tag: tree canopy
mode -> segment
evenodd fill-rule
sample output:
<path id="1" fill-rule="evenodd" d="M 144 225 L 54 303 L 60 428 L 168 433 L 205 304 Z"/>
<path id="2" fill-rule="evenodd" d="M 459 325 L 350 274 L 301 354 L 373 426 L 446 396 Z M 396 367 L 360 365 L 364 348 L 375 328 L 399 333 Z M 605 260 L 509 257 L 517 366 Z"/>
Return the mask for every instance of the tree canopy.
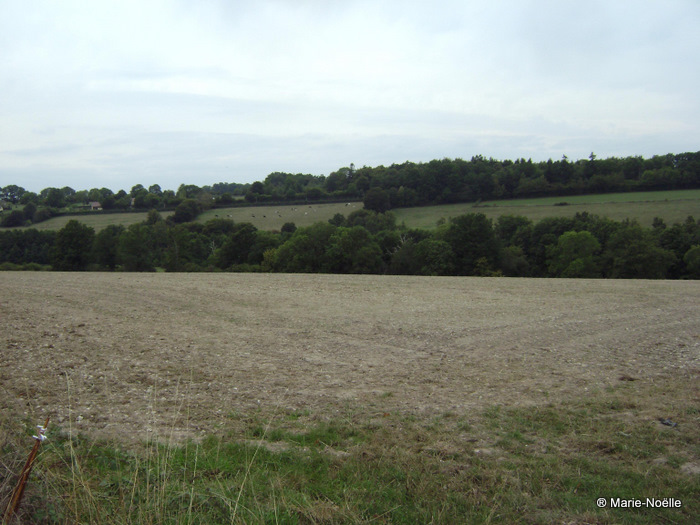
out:
<path id="1" fill-rule="evenodd" d="M 339 214 L 327 221 L 300 228 L 288 222 L 280 232 L 259 231 L 250 223 L 217 218 L 204 223 L 164 221 L 157 213 L 150 214 L 146 221 L 128 227 L 110 226 L 96 234 L 93 229 L 73 219 L 57 232 L 40 232 L 34 229 L 0 231 L 0 265 L 36 265 L 57 270 L 150 271 L 160 268 L 169 271 L 251 271 L 436 275 L 497 275 L 530 277 L 700 279 L 700 222 L 689 216 L 683 223 L 668 225 L 658 219 L 650 229 L 628 220 L 618 222 L 585 213 L 568 218 L 545 218 L 536 223 L 524 217 L 503 216 L 494 222 L 480 213 L 470 213 L 455 217 L 434 230 L 413 230 L 397 225 L 393 214 L 358 210 L 345 217 Z"/>
<path id="2" fill-rule="evenodd" d="M 193 210 L 221 206 L 328 201 L 362 200 L 367 210 L 383 212 L 394 208 L 486 200 L 617 192 L 700 188 L 700 151 L 687 153 L 658 155 L 646 159 L 640 156 L 600 158 L 593 153 L 584 159 L 571 161 L 565 155 L 560 159 L 534 162 L 530 159 L 499 160 L 478 155 L 468 159 L 437 159 L 422 163 L 408 162 L 386 166 L 342 167 L 327 176 L 278 172 L 271 173 L 262 180 L 243 184 L 222 182 L 201 187 L 191 184 L 181 184 L 176 191 L 162 189 L 159 184 L 137 184 L 127 192 L 122 189 L 115 193 L 106 187 L 77 191 L 69 187 L 43 189 L 38 195 L 12 183 L 0 189 L 0 200 L 10 205 L 34 203 L 39 209 L 39 215 L 24 218 L 24 222 L 42 220 L 67 208 L 75 210 L 90 208 L 90 203 L 99 203 L 102 210 L 121 210 L 176 209 L 179 205 L 189 202 L 178 215 L 178 222 L 187 222 Z M 197 203 L 196 209 L 189 200 Z"/>

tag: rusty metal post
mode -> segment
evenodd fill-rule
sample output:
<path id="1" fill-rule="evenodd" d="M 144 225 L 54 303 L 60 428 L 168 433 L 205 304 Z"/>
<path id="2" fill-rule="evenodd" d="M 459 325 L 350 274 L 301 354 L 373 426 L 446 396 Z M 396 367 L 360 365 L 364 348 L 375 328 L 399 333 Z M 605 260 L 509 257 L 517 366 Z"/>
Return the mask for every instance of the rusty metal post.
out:
<path id="1" fill-rule="evenodd" d="M 17 484 L 13 492 L 9 503 L 3 517 L 3 523 L 8 524 L 20 504 L 23 494 L 26 485 L 41 444 L 46 438 L 45 434 L 49 421 L 49 417 L 47 417 L 44 426 L 37 425 L 38 433 L 32 437 L 36 440 L 22 471 Z"/>

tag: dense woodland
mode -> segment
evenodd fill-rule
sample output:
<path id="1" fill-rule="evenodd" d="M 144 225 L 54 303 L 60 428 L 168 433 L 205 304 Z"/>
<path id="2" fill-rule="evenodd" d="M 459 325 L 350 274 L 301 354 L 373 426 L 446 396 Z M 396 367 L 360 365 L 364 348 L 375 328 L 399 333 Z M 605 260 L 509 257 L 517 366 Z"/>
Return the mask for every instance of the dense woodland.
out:
<path id="1" fill-rule="evenodd" d="M 329 221 L 298 229 L 291 223 L 286 223 L 280 232 L 260 231 L 251 224 L 216 218 L 205 223 L 166 221 L 153 209 L 145 222 L 127 227 L 112 225 L 98 232 L 74 219 L 58 232 L 21 229 L 0 231 L 0 269 L 29 269 L 129 271 L 233 271 L 299 272 L 552 277 L 663 278 L 700 278 L 700 222 L 690 217 L 682 224 L 667 225 L 658 218 L 652 228 L 644 228 L 634 221 L 619 222 L 583 213 L 571 218 L 548 218 L 535 223 L 524 217 L 502 216 L 495 223 L 479 213 L 465 214 L 444 222 L 434 231 L 414 230 L 398 227 L 392 213 L 358 210 L 346 217 L 339 214 Z"/>
<path id="2" fill-rule="evenodd" d="M 2 215 L 2 226 L 27 225 L 45 220 L 55 215 L 91 210 L 91 203 L 98 203 L 103 212 L 131 210 L 172 210 L 187 200 L 195 200 L 199 209 L 259 204 L 362 200 L 367 209 L 381 212 L 394 208 L 487 200 L 577 194 L 700 188 L 700 152 L 657 156 L 647 159 L 635 157 L 598 159 L 592 152 L 588 159 L 571 162 L 565 157 L 557 161 L 535 162 L 523 159 L 502 161 L 477 156 L 468 161 L 461 159 L 444 159 L 421 163 L 408 162 L 389 166 L 355 168 L 352 164 L 326 176 L 305 174 L 271 173 L 264 180 L 250 184 L 218 183 L 211 186 L 181 185 L 177 191 L 162 189 L 157 183 L 147 187 L 137 184 L 128 192 L 122 189 L 115 193 L 106 187 L 77 191 L 69 187 L 46 188 L 37 194 L 16 185 L 2 187 L 0 198 L 6 210 Z"/>
<path id="3" fill-rule="evenodd" d="M 632 221 L 619 222 L 582 213 L 572 218 L 550 218 L 535 223 L 524 217 L 504 216 L 493 222 L 480 213 L 466 214 L 441 223 L 435 231 L 413 230 L 398 226 L 389 209 L 398 207 L 534 196 L 693 188 L 700 188 L 700 152 L 677 155 L 599 159 L 592 153 L 588 159 L 572 162 L 567 159 L 535 163 L 529 160 L 501 161 L 474 156 L 470 161 L 447 159 L 372 168 L 343 168 L 327 176 L 275 173 L 254 184 L 217 183 L 212 186 L 181 185 L 177 192 L 139 185 L 114 193 L 105 188 L 77 191 L 70 188 L 47 188 L 37 195 L 13 184 L 2 188 L 3 226 L 27 226 L 57 214 L 86 211 L 97 202 L 104 212 L 129 209 L 150 210 L 146 222 L 128 227 L 113 225 L 99 232 L 73 219 L 60 232 L 12 229 L 0 231 L 0 269 L 25 269 L 155 271 L 251 271 L 555 277 L 652 278 L 700 278 L 700 222 L 689 216 L 685 223 L 668 225 L 658 218 L 651 229 Z M 251 224 L 216 218 L 203 224 L 194 221 L 203 210 L 213 207 L 278 202 L 346 200 L 363 198 L 364 209 L 301 229 L 288 222 L 279 232 L 259 231 Z M 159 212 L 166 209 L 176 211 L 165 221 Z"/>

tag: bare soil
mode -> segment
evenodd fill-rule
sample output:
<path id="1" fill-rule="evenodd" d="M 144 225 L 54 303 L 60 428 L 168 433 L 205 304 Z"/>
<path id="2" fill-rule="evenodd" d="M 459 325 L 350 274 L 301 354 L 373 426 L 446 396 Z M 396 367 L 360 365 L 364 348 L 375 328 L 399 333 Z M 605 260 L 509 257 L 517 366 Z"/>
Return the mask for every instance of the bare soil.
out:
<path id="1" fill-rule="evenodd" d="M 53 422 L 84 433 L 127 439 L 153 436 L 194 437 L 220 428 L 231 415 L 254 411 L 301 410 L 327 417 L 351 409 L 369 415 L 396 412 L 426 416 L 451 412 L 460 414 L 494 405 L 534 405 L 584 396 L 629 379 L 645 386 L 700 377 L 700 281 L 648 281 L 254 274 L 139 274 L 0 272 L 0 410 L 40 422 L 50 413 Z"/>

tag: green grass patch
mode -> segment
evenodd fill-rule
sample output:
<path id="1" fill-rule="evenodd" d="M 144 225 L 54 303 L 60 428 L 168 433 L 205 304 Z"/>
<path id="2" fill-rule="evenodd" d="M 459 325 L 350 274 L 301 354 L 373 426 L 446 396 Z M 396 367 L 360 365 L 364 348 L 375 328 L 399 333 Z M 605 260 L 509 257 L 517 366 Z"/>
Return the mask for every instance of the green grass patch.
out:
<path id="1" fill-rule="evenodd" d="M 215 209 L 205 211 L 197 218 L 197 222 L 203 223 L 215 218 L 230 219 L 237 223 L 248 222 L 261 230 L 280 230 L 285 223 L 289 222 L 293 223 L 298 227 L 306 227 L 318 222 L 325 222 L 338 213 L 346 217 L 353 212 L 363 208 L 362 202 L 349 202 L 347 203 L 317 203 L 301 205 L 277 205 L 246 207 L 238 207 Z"/>
<path id="2" fill-rule="evenodd" d="M 148 212 L 101 213 L 83 213 L 72 215 L 64 215 L 52 218 L 27 227 L 22 227 L 22 229 L 33 228 L 42 231 L 54 231 L 62 229 L 70 220 L 76 220 L 92 228 L 97 232 L 101 231 L 110 225 L 121 225 L 125 227 L 144 222 L 147 218 Z M 166 218 L 174 213 L 171 211 L 160 212 L 163 218 Z"/>
<path id="3" fill-rule="evenodd" d="M 347 217 L 352 212 L 363 208 L 362 202 L 351 202 L 347 203 L 313 204 L 288 206 L 284 205 L 220 208 L 205 211 L 197 217 L 196 222 L 204 223 L 212 219 L 218 218 L 229 219 L 237 223 L 250 222 L 257 228 L 261 230 L 280 230 L 285 223 L 292 222 L 298 227 L 309 226 L 317 222 L 324 222 L 332 218 L 335 214 L 340 213 Z M 69 220 L 77 220 L 93 228 L 98 232 L 112 224 L 127 227 L 133 224 L 144 222 L 147 218 L 147 212 L 126 212 L 124 213 L 85 213 L 55 217 L 31 226 L 39 230 L 59 230 L 65 226 Z M 172 210 L 159 213 L 165 218 L 173 214 Z"/>
<path id="4" fill-rule="evenodd" d="M 700 216 L 700 189 L 644 192 L 634 192 L 489 201 L 409 208 L 400 208 L 391 210 L 396 216 L 398 224 L 404 223 L 408 228 L 434 229 L 440 219 L 448 219 L 462 214 L 479 212 L 494 220 L 503 215 L 522 215 L 536 222 L 547 217 L 573 217 L 576 213 L 585 212 L 607 217 L 614 220 L 635 219 L 645 226 L 650 226 L 656 216 L 671 224 L 684 221 L 688 215 Z M 298 227 L 309 226 L 317 222 L 325 222 L 338 213 L 346 217 L 352 212 L 363 208 L 362 202 L 320 203 L 300 205 L 277 205 L 212 209 L 204 212 L 197 218 L 197 222 L 203 223 L 215 218 L 227 218 L 237 223 L 249 222 L 261 230 L 280 230 L 285 223 L 292 222 Z M 40 230 L 60 230 L 72 218 L 94 228 L 97 233 L 110 224 L 129 226 L 146 220 L 148 212 L 131 212 L 127 213 L 86 213 L 56 217 L 30 227 Z M 166 218 L 174 212 L 162 212 L 162 217 Z"/>
<path id="5" fill-rule="evenodd" d="M 489 201 L 485 201 L 479 204 L 484 207 L 493 206 L 544 206 L 568 204 L 584 204 L 597 203 L 646 202 L 689 200 L 700 201 L 700 189 L 692 189 L 690 190 L 674 190 L 596 194 L 532 198 L 526 199 L 509 199 Z"/>
<path id="6" fill-rule="evenodd" d="M 678 190 L 674 191 L 636 192 L 539 198 L 510 200 L 486 201 L 478 204 L 472 203 L 451 204 L 447 205 L 397 209 L 391 211 L 396 215 L 398 224 L 402 223 L 411 228 L 434 229 L 440 219 L 447 219 L 466 213 L 481 213 L 494 220 L 503 215 L 524 216 L 535 222 L 547 217 L 572 217 L 577 213 L 586 212 L 619 221 L 626 219 L 635 219 L 644 226 L 651 226 L 655 217 L 659 217 L 665 220 L 667 224 L 681 223 L 690 215 L 697 217 L 700 215 L 700 190 Z"/>
<path id="7" fill-rule="evenodd" d="M 349 411 L 331 420 L 306 412 L 231 417 L 231 428 L 197 442 L 174 444 L 147 443 L 133 448 L 66 434 L 53 426 L 38 460 L 20 514 L 26 522 L 61 523 L 598 523 L 692 523 L 700 510 L 700 477 L 683 468 L 700 460 L 700 422 L 691 400 L 674 402 L 679 427 L 664 426 L 643 408 L 659 391 L 645 393 L 626 386 L 594 394 L 580 401 L 529 407 L 491 406 L 477 413 L 445 413 L 427 417 L 387 412 L 377 418 Z M 32 441 L 23 433 L 3 423 L 6 437 L 1 445 L 3 470 L 2 501 L 6 504 L 11 484 Z M 599 508 L 595 501 L 599 498 L 676 498 L 682 502 L 682 508 Z"/>

